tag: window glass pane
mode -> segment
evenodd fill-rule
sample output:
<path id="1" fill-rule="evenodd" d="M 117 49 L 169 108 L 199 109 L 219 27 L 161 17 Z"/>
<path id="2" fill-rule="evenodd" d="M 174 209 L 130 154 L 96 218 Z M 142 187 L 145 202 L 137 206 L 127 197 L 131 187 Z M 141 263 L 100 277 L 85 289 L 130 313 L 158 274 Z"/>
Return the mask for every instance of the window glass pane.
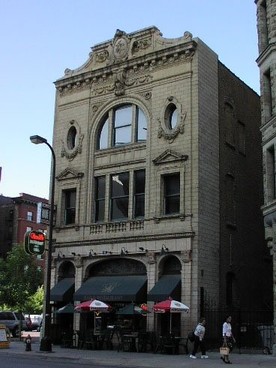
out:
<path id="1" fill-rule="evenodd" d="M 145 170 L 134 171 L 134 216 L 135 218 L 140 217 L 144 217 L 145 203 Z"/>
<path id="2" fill-rule="evenodd" d="M 76 144 L 77 131 L 75 127 L 73 126 L 72 125 L 68 132 L 67 139 L 67 147 L 71 150 L 75 148 Z"/>
<path id="3" fill-rule="evenodd" d="M 96 222 L 100 222 L 104 221 L 105 207 L 105 201 L 103 200 L 101 200 L 96 202 L 96 207 L 95 211 L 96 209 L 95 220 Z"/>
<path id="4" fill-rule="evenodd" d="M 137 195 L 135 196 L 134 207 L 134 218 L 143 217 L 144 217 L 145 211 L 145 195 L 143 194 L 139 195 Z"/>
<path id="5" fill-rule="evenodd" d="M 33 213 L 29 211 L 27 213 L 27 219 L 28 221 L 32 221 L 33 219 Z"/>
<path id="6" fill-rule="evenodd" d="M 132 106 L 128 105 L 123 107 L 118 108 L 115 112 L 114 121 L 114 144 L 115 146 L 123 144 L 131 143 L 131 137 L 132 117 L 132 113 L 133 109 Z"/>
<path id="7" fill-rule="evenodd" d="M 177 122 L 178 116 L 177 109 L 174 109 L 171 114 L 170 121 L 170 125 L 172 129 L 175 128 L 176 124 L 177 126 Z"/>
<path id="8" fill-rule="evenodd" d="M 113 176 L 112 175 L 111 192 L 111 220 L 128 218 L 128 213 L 129 191 L 129 173 L 121 173 Z"/>
<path id="9" fill-rule="evenodd" d="M 139 141 L 145 141 L 147 137 L 147 122 L 146 117 L 142 110 L 138 108 L 137 111 L 137 136 L 136 140 Z"/>
<path id="10" fill-rule="evenodd" d="M 128 197 L 126 198 L 122 198 L 112 199 L 111 208 L 111 220 L 122 219 L 127 219 L 128 217 Z"/>
<path id="11" fill-rule="evenodd" d="M 178 119 L 178 112 L 176 106 L 172 103 L 171 103 L 167 106 L 165 114 L 165 122 L 168 129 L 173 129 L 176 127 Z"/>
<path id="12" fill-rule="evenodd" d="M 125 127 L 115 128 L 114 131 L 114 145 L 117 146 L 125 144 L 131 143 L 131 126 L 123 126 Z"/>
<path id="13" fill-rule="evenodd" d="M 115 113 L 115 117 L 114 126 L 116 127 L 120 127 L 133 124 L 132 123 L 132 106 L 128 105 L 128 106 L 121 107 L 116 110 Z"/>
<path id="14" fill-rule="evenodd" d="M 105 207 L 105 177 L 103 176 L 101 177 L 97 177 L 95 180 L 96 189 L 95 194 L 95 220 L 96 222 L 100 221 L 104 221 L 104 217 L 105 211 L 104 213 Z"/>
<path id="15" fill-rule="evenodd" d="M 108 117 L 102 127 L 100 134 L 99 145 L 99 149 L 104 149 L 108 147 Z"/>
<path id="16" fill-rule="evenodd" d="M 73 224 L 75 223 L 76 197 L 76 190 L 74 189 L 70 190 L 66 190 L 64 193 L 65 201 L 65 224 Z"/>
<path id="17" fill-rule="evenodd" d="M 177 174 L 169 175 L 164 177 L 164 210 L 165 214 L 168 214 L 179 213 L 180 209 L 180 177 L 178 172 Z"/>
<path id="18" fill-rule="evenodd" d="M 129 191 L 129 173 L 121 173 L 112 176 L 112 197 L 126 196 L 127 195 L 128 197 Z"/>

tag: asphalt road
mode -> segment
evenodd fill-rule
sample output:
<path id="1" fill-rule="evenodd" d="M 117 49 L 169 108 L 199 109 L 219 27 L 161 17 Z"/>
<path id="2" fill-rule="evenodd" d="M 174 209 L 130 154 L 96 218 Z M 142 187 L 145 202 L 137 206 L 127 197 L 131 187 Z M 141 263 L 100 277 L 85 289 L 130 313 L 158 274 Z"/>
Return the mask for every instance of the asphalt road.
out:
<path id="1" fill-rule="evenodd" d="M 5 367 L 18 368 L 50 368 L 48 367 L 55 368 L 71 368 L 82 367 L 99 368 L 99 366 L 97 362 L 94 363 L 90 361 L 78 361 L 70 359 L 62 358 L 48 358 L 45 356 L 24 356 L 14 355 L 2 353 L 1 358 L 0 367 L 7 368 Z M 112 365 L 112 368 L 122 368 L 121 364 L 117 365 Z M 110 365 L 100 365 L 101 368 L 110 368 Z"/>

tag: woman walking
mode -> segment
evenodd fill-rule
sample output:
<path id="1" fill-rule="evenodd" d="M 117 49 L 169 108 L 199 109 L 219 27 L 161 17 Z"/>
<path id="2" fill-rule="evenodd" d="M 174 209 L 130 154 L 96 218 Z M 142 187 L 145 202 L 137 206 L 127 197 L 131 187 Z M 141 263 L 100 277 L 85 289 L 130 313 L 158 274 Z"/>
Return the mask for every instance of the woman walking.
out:
<path id="1" fill-rule="evenodd" d="M 192 353 L 189 358 L 196 359 L 196 355 L 198 348 L 199 347 L 200 347 L 202 355 L 201 356 L 202 359 L 207 359 L 208 357 L 206 354 L 206 349 L 204 340 L 205 330 L 205 326 L 206 322 L 205 318 L 201 318 L 200 321 L 196 327 L 194 333 L 195 337 L 194 346 Z"/>
<path id="2" fill-rule="evenodd" d="M 229 353 L 233 350 L 233 342 L 234 344 L 236 340 L 235 339 L 232 332 L 232 328 L 231 324 L 232 318 L 231 316 L 228 316 L 225 320 L 222 327 L 223 345 L 229 348 Z M 227 364 L 232 364 L 230 360 L 229 359 L 229 354 L 227 355 L 224 355 L 220 358 Z"/>

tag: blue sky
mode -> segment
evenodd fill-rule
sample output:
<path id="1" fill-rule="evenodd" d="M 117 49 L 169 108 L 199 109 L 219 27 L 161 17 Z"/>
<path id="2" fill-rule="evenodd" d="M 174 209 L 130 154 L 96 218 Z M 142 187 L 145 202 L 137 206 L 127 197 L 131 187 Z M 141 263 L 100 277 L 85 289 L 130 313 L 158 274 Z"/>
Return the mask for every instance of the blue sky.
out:
<path id="1" fill-rule="evenodd" d="M 159 28 L 165 38 L 174 38 L 182 36 L 185 31 L 191 32 L 193 36 L 202 39 L 211 49 L 217 53 L 221 62 L 254 90 L 259 93 L 259 71 L 255 61 L 258 55 L 256 19 L 256 6 L 253 0 L 143 0 L 137 1 L 123 0 L 0 0 L 0 12 L 1 16 L 0 29 L 1 50 L 0 65 L 1 138 L 0 153 L 0 167 L 2 167 L 2 179 L 0 183 L 0 194 L 11 197 L 18 196 L 22 192 L 48 198 L 51 154 L 47 145 L 33 145 L 28 138 L 35 134 L 43 136 L 51 143 L 53 130 L 55 91 L 53 82 L 63 76 L 65 68 L 74 69 L 82 65 L 87 59 L 93 45 L 112 39 L 117 28 L 129 33 L 153 25 Z"/>

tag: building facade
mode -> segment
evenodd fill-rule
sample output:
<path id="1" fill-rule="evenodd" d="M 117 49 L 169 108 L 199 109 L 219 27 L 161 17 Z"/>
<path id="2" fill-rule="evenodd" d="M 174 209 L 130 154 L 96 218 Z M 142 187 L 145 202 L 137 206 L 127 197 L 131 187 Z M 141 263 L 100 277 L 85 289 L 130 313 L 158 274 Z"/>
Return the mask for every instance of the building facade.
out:
<path id="1" fill-rule="evenodd" d="M 259 54 L 257 61 L 260 71 L 261 113 L 262 124 L 261 127 L 262 138 L 263 160 L 264 202 L 262 207 L 264 219 L 265 235 L 268 247 L 273 258 L 273 288 L 274 322 L 274 339 L 273 354 L 276 355 L 276 343 L 275 339 L 276 333 L 276 234 L 276 182 L 275 178 L 276 168 L 275 166 L 276 134 L 275 124 L 276 120 L 276 31 L 276 3 L 272 0 L 256 0 L 257 12 L 258 48 Z"/>
<path id="2" fill-rule="evenodd" d="M 7 254 L 12 248 L 13 245 L 18 244 L 23 244 L 26 231 L 35 230 L 47 231 L 47 225 L 40 222 L 38 218 L 39 210 L 39 203 L 48 205 L 48 200 L 44 198 L 39 197 L 24 193 L 22 193 L 17 197 L 6 197 L 2 195 L 0 197 L 0 258 L 6 258 Z M 44 262 L 41 258 L 37 260 L 39 266 L 43 267 Z"/>
<path id="3" fill-rule="evenodd" d="M 74 302 L 95 298 L 110 303 L 115 310 L 129 303 L 147 303 L 150 309 L 155 302 L 171 297 L 189 306 L 189 313 L 174 314 L 171 327 L 178 333 L 190 330 L 206 308 L 224 308 L 263 309 L 272 302 L 266 281 L 272 268 L 266 262 L 268 251 L 265 245 L 260 206 L 263 201 L 259 96 L 220 62 L 217 55 L 203 42 L 188 32 L 178 39 L 166 39 L 155 26 L 128 34 L 117 29 L 113 39 L 94 46 L 87 62 L 76 70 L 66 69 L 63 77 L 55 82 L 56 98 L 53 146 L 56 154 L 56 186 L 55 192 L 56 218 L 54 233 L 55 250 L 53 256 L 51 280 L 51 299 L 55 308 Z M 146 320 L 147 330 L 166 330 L 167 318 L 148 313 Z M 80 330 L 81 318 L 77 313 L 73 318 L 72 328 Z"/>

